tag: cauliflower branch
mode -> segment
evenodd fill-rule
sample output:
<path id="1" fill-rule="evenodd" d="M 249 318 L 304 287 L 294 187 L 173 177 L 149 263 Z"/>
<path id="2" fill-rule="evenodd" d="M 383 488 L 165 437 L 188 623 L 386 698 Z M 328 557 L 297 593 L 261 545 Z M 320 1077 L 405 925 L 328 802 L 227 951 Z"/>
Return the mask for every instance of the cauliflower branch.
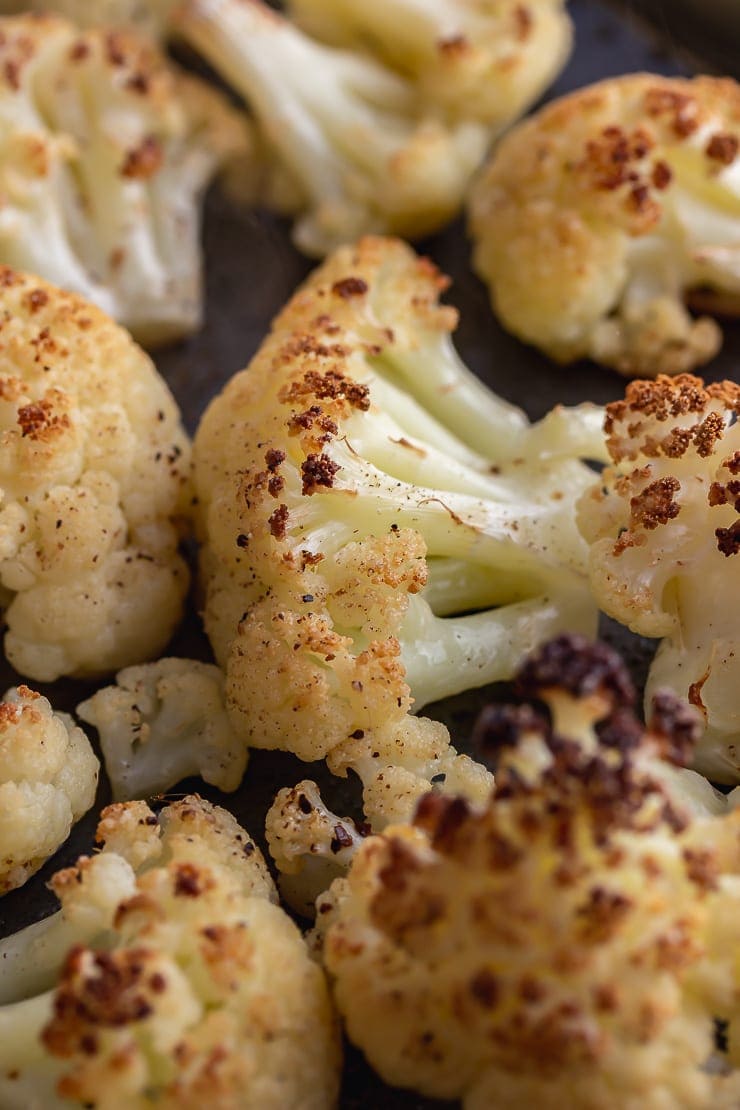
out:
<path id="1" fill-rule="evenodd" d="M 97 675 L 160 653 L 178 623 L 187 586 L 187 568 L 178 553 L 178 522 L 189 500 L 189 447 L 173 398 L 144 353 L 95 306 L 33 278 L 0 267 L 3 355 L 0 371 L 0 583 L 5 611 L 7 657 L 17 670 L 43 682 L 64 675 Z"/>
<path id="2" fill-rule="evenodd" d="M 534 4 L 510 0 L 378 0 L 370 5 L 363 0 L 288 0 L 288 10 L 309 33 L 336 46 L 372 50 L 382 61 L 412 80 L 425 101 L 455 118 L 479 120 L 498 130 L 522 114 L 556 77 L 568 56 L 572 31 L 562 0 L 535 0 Z"/>
<path id="3" fill-rule="evenodd" d="M 740 467 L 740 387 L 730 381 L 706 386 L 697 377 L 683 376 L 629 384 L 625 399 L 607 407 L 606 432 L 613 465 L 603 472 L 600 483 L 582 497 L 577 514 L 581 530 L 590 544 L 590 575 L 595 596 L 604 610 L 639 634 L 663 639 L 651 669 L 647 689 L 648 701 L 656 688 L 668 686 L 699 709 L 706 725 L 695 755 L 696 767 L 717 781 L 736 782 L 740 777 L 740 658 L 734 600 L 740 586 L 740 484 L 736 476 Z"/>
<path id="4" fill-rule="evenodd" d="M 466 1110 L 498 1106 L 606 1110 L 712 1109 L 737 1106 L 740 1084 L 732 1057 L 714 1061 L 714 1016 L 729 1022 L 731 1044 L 738 1019 L 737 921 L 740 869 L 739 812 L 693 819 L 663 782 L 660 761 L 684 760 L 695 728 L 691 715 L 670 694 L 660 696 L 647 731 L 631 712 L 635 694 L 619 661 L 607 649 L 564 637 L 540 651 L 519 673 L 519 693 L 538 704 L 490 709 L 479 739 L 498 754 L 495 791 L 483 806 L 432 792 L 421 800 L 413 822 L 366 839 L 354 854 L 347 879 L 338 879 L 317 904 L 323 955 L 349 1035 L 387 1082 L 443 1098 L 461 1098 Z"/>
<path id="5" fill-rule="evenodd" d="M 721 331 L 710 317 L 692 318 L 684 306 L 684 296 L 709 312 L 740 313 L 740 91 L 733 80 L 702 77 L 689 81 L 641 74 L 602 82 L 553 103 L 505 137 L 474 189 L 470 208 L 476 268 L 489 284 L 494 307 L 509 330 L 563 362 L 588 356 L 625 374 L 646 376 L 688 371 L 714 357 L 721 343 Z"/>
<path id="6" fill-rule="evenodd" d="M 240 120 L 216 91 L 173 68 L 146 40 L 127 30 L 81 31 L 60 16 L 6 18 L 0 22 L 0 193 L 0 261 L 31 272 L 88 297 L 146 342 L 161 342 L 196 329 L 201 315 L 199 224 L 201 195 L 219 164 L 246 142 Z"/>
<path id="7" fill-rule="evenodd" d="M 48 700 L 24 685 L 8 691 L 0 704 L 0 894 L 23 884 L 66 840 L 73 824 L 94 804 L 99 764 L 84 733 L 67 715 L 54 713 Z"/>
<path id="8" fill-rule="evenodd" d="M 92 943 L 86 935 L 67 952 L 51 992 L 5 1005 L 0 1012 L 0 1102 L 7 1107 L 89 1105 L 105 1110 L 159 1106 L 237 1108 L 325 1110 L 335 1104 L 340 1050 L 326 986 L 296 927 L 275 903 L 276 894 L 258 849 L 229 814 L 193 796 L 165 808 L 158 820 L 142 801 L 113 806 L 104 811 L 98 835 L 104 851 L 55 876 L 53 886 L 62 903 L 62 918 L 91 912 L 105 928 Z M 102 913 L 100 898 L 89 908 L 90 871 L 128 875 Z"/>
<path id="9" fill-rule="evenodd" d="M 206 627 L 219 662 L 227 672 L 227 700 L 234 725 L 250 746 L 288 749 L 307 761 L 326 757 L 337 774 L 354 768 L 376 797 L 367 814 L 376 823 L 394 817 L 429 786 L 428 774 L 451 773 L 446 729 L 407 716 L 412 706 L 509 676 L 530 648 L 564 628 L 592 629 L 595 610 L 584 583 L 584 546 L 574 524 L 573 501 L 592 481 L 592 472 L 576 459 L 558 454 L 564 442 L 557 432 L 553 454 L 546 451 L 547 424 L 530 429 L 521 415 L 488 395 L 493 429 L 503 428 L 500 456 L 494 434 L 489 435 L 487 457 L 475 453 L 444 424 L 444 396 L 459 427 L 482 391 L 448 354 L 455 312 L 436 303 L 442 282 L 434 269 L 398 241 L 369 239 L 334 254 L 293 298 L 248 370 L 236 376 L 206 413 L 198 431 L 194 461 L 201 530 Z M 376 772 L 409 759 L 407 779 L 375 789 Z M 436 394 L 437 419 L 413 395 Z"/>
<path id="10" fill-rule="evenodd" d="M 321 255 L 365 232 L 391 232 L 417 238 L 438 229 L 459 210 L 470 177 L 482 159 L 488 143 L 488 128 L 476 121 L 447 122 L 430 111 L 411 83 L 363 54 L 336 50 L 313 41 L 259 0 L 190 0 L 173 17 L 175 27 L 246 100 L 270 145 L 297 184 L 300 200 L 294 235 L 298 247 L 312 255 Z"/>
<path id="11" fill-rule="evenodd" d="M 77 707 L 77 714 L 98 730 L 106 770 L 117 800 L 147 797 L 166 791 L 187 777 L 199 774 L 206 781 L 225 791 L 233 791 L 239 786 L 246 766 L 248 751 L 230 724 L 224 703 L 224 676 L 218 667 L 191 660 L 169 658 L 124 669 L 117 675 L 116 685 L 103 688 Z"/>

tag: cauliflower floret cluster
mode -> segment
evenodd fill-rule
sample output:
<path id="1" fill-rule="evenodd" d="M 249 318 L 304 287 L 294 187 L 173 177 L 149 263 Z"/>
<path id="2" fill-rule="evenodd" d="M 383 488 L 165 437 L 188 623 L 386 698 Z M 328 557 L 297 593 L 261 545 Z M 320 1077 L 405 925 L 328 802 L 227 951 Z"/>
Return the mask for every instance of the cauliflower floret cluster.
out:
<path id="1" fill-rule="evenodd" d="M 156 793 L 166 791 L 187 777 L 197 775 L 224 791 L 233 791 L 239 786 L 247 763 L 248 750 L 231 726 L 224 703 L 224 675 L 218 667 L 193 660 L 165 658 L 151 663 L 126 668 L 116 676 L 116 684 L 101 689 L 77 707 L 77 715 L 98 730 L 105 767 L 116 800 L 151 797 Z"/>
<path id="2" fill-rule="evenodd" d="M 218 661 L 227 672 L 227 700 L 233 724 L 250 746 L 288 749 L 307 761 L 326 757 L 339 774 L 352 767 L 363 776 L 375 810 L 410 804 L 438 772 L 456 779 L 445 728 L 407 715 L 432 700 L 511 675 L 526 652 L 565 627 L 592 631 L 596 612 L 584 581 L 584 546 L 573 521 L 573 500 L 592 482 L 593 472 L 573 457 L 591 436 L 592 411 L 560 412 L 532 429 L 521 413 L 497 399 L 461 365 L 448 338 L 457 314 L 436 302 L 443 283 L 435 269 L 397 240 L 368 239 L 339 251 L 311 276 L 278 318 L 250 367 L 233 379 L 205 413 L 197 434 L 194 459 L 206 600 L 205 623 Z M 409 764 L 405 784 L 375 781 L 383 767 Z M 468 427 L 488 453 L 478 454 L 456 435 Z M 470 765 L 464 772 L 475 792 L 481 779 Z"/>
<path id="3" fill-rule="evenodd" d="M 200 199 L 217 166 L 247 142 L 239 118 L 214 89 L 174 69 L 147 40 L 126 29 L 81 31 L 61 16 L 21 16 L 0 20 L 0 261 L 87 296 L 146 343 L 162 342 L 196 329 L 201 319 Z"/>
<path id="4" fill-rule="evenodd" d="M 25 686 L 7 691 L 0 705 L 0 894 L 23 884 L 66 840 L 73 824 L 93 805 L 97 785 L 99 764 L 83 731 L 65 714 L 55 713 L 47 699 Z"/>
<path id="5" fill-rule="evenodd" d="M 648 678 L 647 699 L 658 688 L 668 686 L 699 709 L 706 725 L 695 755 L 696 767 L 716 781 L 735 782 L 740 778 L 740 677 L 735 598 L 740 587 L 740 434 L 737 418 L 740 408 L 740 387 L 731 381 L 708 385 L 689 375 L 630 383 L 624 399 L 608 405 L 605 427 L 612 464 L 580 502 L 577 521 L 590 545 L 590 574 L 593 591 L 602 609 L 640 635 L 663 638 Z"/>
<path id="6" fill-rule="evenodd" d="M 483 807 L 435 793 L 421 800 L 414 821 L 365 840 L 354 855 L 348 878 L 339 880 L 316 903 L 324 956 L 348 1033 L 387 1082 L 438 1097 L 461 1098 L 466 1110 L 496 1107 L 588 1110 L 734 1107 L 740 1095 L 736 1042 L 740 992 L 736 955 L 740 865 L 740 812 L 692 820 L 655 772 L 660 759 L 684 758 L 695 725 L 679 702 L 666 693 L 658 701 L 647 731 L 630 712 L 634 694 L 619 661 L 610 652 L 565 638 L 550 645 L 523 668 L 518 691 L 539 705 L 491 710 L 480 738 L 499 754 L 494 793 Z M 714 1017 L 729 1021 L 730 1056 L 715 1057 Z"/>
<path id="7" fill-rule="evenodd" d="M 0 1008 L 0 1100 L 5 1107 L 93 1105 L 103 1110 L 160 1106 L 233 1108 L 323 1110 L 334 1105 L 338 1081 L 339 1051 L 334 1020 L 322 971 L 312 960 L 297 928 L 275 903 L 276 895 L 259 850 L 229 814 L 193 796 L 165 808 L 158 819 L 142 801 L 116 805 L 104 811 L 98 833 L 104 851 L 55 876 L 52 886 L 63 904 L 61 914 L 103 928 L 91 941 L 86 937 L 68 951 L 51 992 Z"/>
<path id="8" fill-rule="evenodd" d="M 189 445 L 173 398 L 147 357 L 128 335 L 91 304 L 36 279 L 0 267 L 0 582 L 6 622 L 5 652 L 15 669 L 42 682 L 64 675 L 98 675 L 160 653 L 179 620 L 189 575 L 178 551 L 178 521 L 188 504 Z"/>
<path id="9" fill-rule="evenodd" d="M 689 81 L 642 74 L 609 80 L 579 91 L 548 106 L 504 138 L 473 190 L 470 212 L 477 270 L 489 285 L 493 305 L 506 327 L 562 363 L 587 356 L 629 375 L 687 372 L 713 358 L 721 344 L 721 330 L 711 317 L 691 318 L 683 303 L 686 294 L 698 308 L 734 314 L 740 313 L 740 91 L 733 80 L 702 77 Z"/>

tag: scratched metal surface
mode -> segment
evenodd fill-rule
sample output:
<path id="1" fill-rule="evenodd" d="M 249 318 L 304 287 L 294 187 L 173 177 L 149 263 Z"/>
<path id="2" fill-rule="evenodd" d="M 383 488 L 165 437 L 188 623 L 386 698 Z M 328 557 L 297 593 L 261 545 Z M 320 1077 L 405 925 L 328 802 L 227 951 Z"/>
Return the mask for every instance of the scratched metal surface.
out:
<path id="1" fill-rule="evenodd" d="M 180 403 L 187 424 L 192 431 L 207 401 L 235 371 L 245 365 L 264 335 L 270 319 L 312 265 L 291 248 L 287 224 L 265 213 L 243 212 L 215 191 L 207 200 L 205 226 L 207 313 L 205 329 L 188 341 L 158 354 L 157 363 Z M 630 71 L 645 70 L 671 75 L 708 69 L 740 76 L 740 32 L 730 33 L 713 23 L 710 16 L 696 18 L 696 0 L 626 0 L 614 4 L 599 0 L 572 0 L 570 7 L 577 28 L 573 58 L 547 98 L 563 93 L 598 79 Z M 587 399 L 602 403 L 621 395 L 624 382 L 615 374 L 586 363 L 565 369 L 554 367 L 542 356 L 504 333 L 492 316 L 483 286 L 473 275 L 462 221 L 420 245 L 454 279 L 448 299 L 462 310 L 457 345 L 470 366 L 494 388 L 538 418 L 557 401 L 572 403 Z M 188 784 L 227 806 L 258 837 L 267 807 L 278 788 L 310 773 L 325 785 L 326 795 L 339 807 L 357 804 L 350 784 L 338 784 L 321 771 L 285 754 L 254 752 L 244 784 L 236 794 L 226 797 L 195 782 Z M 4 935 L 50 912 L 53 902 L 45 887 L 46 877 L 90 848 L 98 808 L 108 800 L 106 784 L 101 784 L 96 811 L 79 823 L 69 841 L 32 881 L 0 901 L 0 935 Z M 348 1050 L 341 1104 L 343 1110 L 420 1110 L 443 1105 L 388 1088 L 373 1074 L 356 1051 Z M 483 690 L 450 699 L 425 711 L 446 720 L 458 748 L 467 748 L 473 720 L 491 692 Z M 707 378 L 737 378 L 740 371 L 740 323 L 728 323 L 723 351 L 707 370 Z M 650 657 L 650 645 L 605 622 L 603 633 L 623 651 L 639 683 Z M 208 647 L 192 613 L 169 652 L 208 658 Z M 89 684 L 62 682 L 43 689 L 57 707 L 70 710 L 92 690 Z M 0 690 L 19 680 L 6 664 L 2 665 Z"/>

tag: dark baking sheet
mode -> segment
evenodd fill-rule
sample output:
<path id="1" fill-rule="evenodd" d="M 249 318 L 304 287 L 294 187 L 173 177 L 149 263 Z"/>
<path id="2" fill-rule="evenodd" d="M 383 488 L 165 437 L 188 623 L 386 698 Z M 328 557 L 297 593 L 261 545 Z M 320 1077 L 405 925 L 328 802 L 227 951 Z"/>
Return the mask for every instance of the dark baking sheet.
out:
<path id="1" fill-rule="evenodd" d="M 311 266 L 290 245 L 288 224 L 264 212 L 244 212 L 214 189 L 206 204 L 205 233 L 207 308 L 205 328 L 191 340 L 158 354 L 156 360 L 177 398 L 192 432 L 207 401 L 232 374 L 244 366 L 265 334 L 270 320 Z M 577 28 L 573 58 L 547 98 L 608 76 L 642 69 L 670 75 L 713 70 L 740 76 L 740 43 L 718 33 L 709 21 L 693 21 L 685 0 L 626 0 L 621 4 L 590 0 L 574 0 L 569 6 Z M 625 382 L 615 374 L 585 362 L 563 370 L 503 332 L 492 316 L 485 289 L 470 271 L 469 249 L 462 221 L 420 245 L 454 281 L 447 298 L 462 311 L 456 344 L 469 365 L 498 392 L 525 408 L 536 419 L 558 402 L 575 403 L 586 399 L 602 403 L 622 395 Z M 184 784 L 229 807 L 254 836 L 261 836 L 265 813 L 276 790 L 307 775 L 324 784 L 326 796 L 342 812 L 357 804 L 351 783 L 337 783 L 322 769 L 281 753 L 253 752 L 242 788 L 228 797 L 195 782 Z M 50 874 L 90 849 L 99 806 L 108 800 L 107 786 L 102 783 L 95 812 L 79 823 L 69 841 L 27 886 L 0 899 L 0 936 L 44 916 L 54 905 L 44 883 Z M 387 1088 L 368 1068 L 359 1053 L 348 1049 L 341 1105 L 345 1110 L 406 1110 L 443 1105 Z M 492 693 L 484 688 L 424 709 L 449 724 L 456 747 L 467 749 L 474 716 Z M 653 647 L 605 620 L 602 633 L 625 653 L 637 681 L 641 681 Z M 727 322 L 723 351 L 705 371 L 706 378 L 737 378 L 740 367 L 740 322 Z M 208 658 L 210 651 L 192 612 L 168 653 Z M 92 690 L 91 684 L 62 682 L 42 688 L 56 707 L 70 710 Z M 4 662 L 0 674 L 1 691 L 20 680 Z"/>

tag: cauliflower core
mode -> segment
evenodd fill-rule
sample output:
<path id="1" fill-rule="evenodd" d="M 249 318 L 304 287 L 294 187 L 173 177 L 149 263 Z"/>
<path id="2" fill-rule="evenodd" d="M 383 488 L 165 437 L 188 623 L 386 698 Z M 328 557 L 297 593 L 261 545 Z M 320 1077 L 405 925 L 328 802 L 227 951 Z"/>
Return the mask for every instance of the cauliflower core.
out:
<path id="1" fill-rule="evenodd" d="M 125 325 L 143 342 L 161 342 L 191 331 L 199 325 L 201 314 L 199 224 L 201 195 L 220 162 L 245 142 L 239 119 L 216 92 L 190 76 L 180 75 L 148 41 L 127 30 L 83 31 L 55 14 L 0 19 L 0 262 L 34 273 L 89 298 Z"/>
<path id="2" fill-rule="evenodd" d="M 158 819 L 143 802 L 115 805 L 104 811 L 98 833 L 103 852 L 55 876 L 52 884 L 62 903 L 62 917 L 93 920 L 103 932 L 91 943 L 84 937 L 66 954 L 53 991 L 0 1008 L 0 1103 L 5 1107 L 93 1105 L 100 1110 L 132 1110 L 150 1106 L 198 1108 L 208 1105 L 221 1110 L 327 1110 L 335 1104 L 340 1057 L 335 1024 L 322 972 L 312 959 L 297 928 L 276 904 L 275 890 L 258 849 L 230 815 L 194 796 L 163 809 Z M 99 896 L 108 878 L 108 900 Z"/>
<path id="3" fill-rule="evenodd" d="M 99 764 L 84 733 L 67 715 L 54 713 L 48 700 L 24 685 L 8 691 L 0 704 L 0 894 L 21 885 L 66 841 L 72 826 L 93 804 L 96 792 Z"/>
<path id="4" fill-rule="evenodd" d="M 189 446 L 172 396 L 149 360 L 128 335 L 91 304 L 33 278 L 0 267 L 0 580 L 7 627 L 4 650 L 15 669 L 42 682 L 64 675 L 98 675 L 160 653 L 179 620 L 189 575 L 178 553 L 177 520 L 188 500 Z"/>
<path id="5" fill-rule="evenodd" d="M 740 1097 L 737 1045 L 738 1000 L 737 923 L 740 906 L 740 812 L 692 820 L 654 773 L 661 759 L 683 757 L 693 726 L 674 697 L 659 698 L 647 732 L 630 712 L 634 694 L 620 664 L 607 650 L 563 639 L 545 648 L 521 673 L 519 692 L 541 707 L 492 708 L 479 739 L 499 752 L 495 791 L 483 807 L 435 793 L 422 798 L 413 822 L 367 839 L 355 852 L 348 878 L 339 880 L 316 903 L 324 958 L 349 1035 L 387 1082 L 438 1097 L 461 1098 L 466 1110 L 486 1110 L 490 1107 L 589 1110 L 732 1110 Z M 714 1017 L 729 1022 L 730 1055 L 714 1058 Z"/>
<path id="6" fill-rule="evenodd" d="M 507 328 L 563 363 L 587 356 L 629 375 L 685 372 L 711 359 L 720 347 L 721 331 L 711 318 L 691 319 L 682 302 L 687 294 L 699 308 L 734 314 L 740 313 L 740 91 L 733 80 L 702 77 L 689 81 L 642 74 L 605 81 L 556 101 L 504 138 L 474 188 L 470 205 L 475 267 L 489 286 L 493 305 Z"/>

